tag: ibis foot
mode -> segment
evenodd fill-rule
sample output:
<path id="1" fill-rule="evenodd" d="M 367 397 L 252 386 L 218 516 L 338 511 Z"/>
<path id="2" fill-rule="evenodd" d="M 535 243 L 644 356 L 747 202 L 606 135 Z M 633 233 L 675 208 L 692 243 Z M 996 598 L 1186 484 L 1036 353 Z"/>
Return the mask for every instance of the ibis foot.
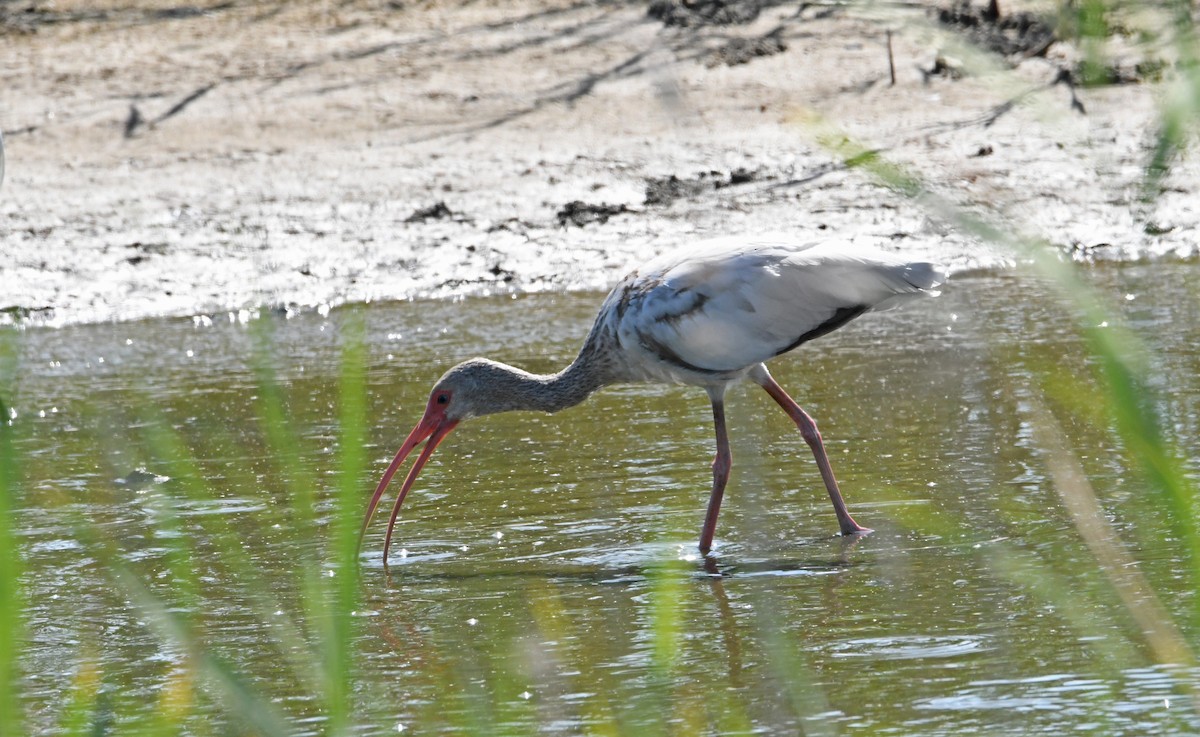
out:
<path id="1" fill-rule="evenodd" d="M 840 528 L 840 535 L 845 537 L 854 536 L 864 536 L 873 532 L 873 529 L 864 527 L 850 520 L 849 523 L 843 523 Z"/>

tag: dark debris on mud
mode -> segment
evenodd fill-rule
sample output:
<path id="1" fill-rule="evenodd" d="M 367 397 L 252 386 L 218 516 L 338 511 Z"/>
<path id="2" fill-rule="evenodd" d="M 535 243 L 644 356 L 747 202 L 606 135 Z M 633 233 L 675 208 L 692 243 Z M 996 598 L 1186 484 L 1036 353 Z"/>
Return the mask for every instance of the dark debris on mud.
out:
<path id="1" fill-rule="evenodd" d="M 764 4 L 763 0 L 653 0 L 648 9 L 648 15 L 667 26 L 686 27 L 695 27 L 707 25 L 731 25 L 746 24 L 756 20 Z"/>
<path id="2" fill-rule="evenodd" d="M 709 52 L 704 61 L 706 67 L 712 68 L 720 65 L 733 66 L 747 63 L 757 58 L 781 53 L 787 50 L 787 46 L 782 37 L 783 28 L 782 26 L 758 38 L 736 38 L 732 39 L 720 47 Z"/>
<path id="3" fill-rule="evenodd" d="M 605 203 L 593 204 L 576 200 L 568 203 L 557 211 L 556 216 L 560 227 L 566 227 L 572 225 L 581 228 L 594 223 L 604 224 L 612 216 L 623 213 L 632 212 L 625 204 L 611 204 Z"/>
<path id="4" fill-rule="evenodd" d="M 1006 57 L 1019 55 L 1024 58 L 1043 55 L 1056 39 L 1055 31 L 1048 19 L 1030 12 L 1023 12 L 1001 15 L 994 5 L 974 8 L 968 0 L 960 0 L 951 6 L 939 8 L 935 11 L 939 22 L 961 32 L 976 45 Z"/>
<path id="5" fill-rule="evenodd" d="M 1126 64 L 1115 63 L 1099 66 L 1082 63 L 1070 71 L 1071 81 L 1077 85 L 1108 85 L 1154 83 L 1161 82 L 1168 67 L 1166 62 L 1160 59 L 1150 58 Z"/>
<path id="6" fill-rule="evenodd" d="M 136 266 L 146 261 L 152 256 L 159 256 L 166 255 L 169 250 L 168 244 L 162 242 L 146 243 L 139 241 L 127 244 L 125 247 L 133 250 L 132 255 L 126 256 L 125 261 L 131 265 Z"/>
<path id="7" fill-rule="evenodd" d="M 970 0 L 957 0 L 953 5 L 933 10 L 939 22 L 962 34 L 975 45 L 997 54 L 1016 60 L 1043 56 L 1059 38 L 1053 18 L 1029 12 L 1001 14 L 997 2 L 980 7 L 972 6 Z M 1104 65 L 1094 65 L 1085 60 L 1063 71 L 1069 84 L 1083 86 L 1098 85 L 1137 84 L 1162 81 L 1167 65 L 1162 59 L 1151 57 L 1132 62 L 1117 61 Z M 925 78 L 938 75 L 956 79 L 965 74 L 959 62 L 939 56 L 932 69 L 925 70 Z"/>
<path id="8" fill-rule="evenodd" d="M 678 199 L 685 199 L 695 197 L 705 192 L 743 184 L 763 179 L 764 175 L 761 171 L 738 168 L 727 173 L 716 171 L 708 171 L 689 178 L 680 178 L 673 174 L 666 177 L 647 179 L 644 204 L 648 206 L 666 206 Z"/>
<path id="9" fill-rule="evenodd" d="M 701 196 L 705 193 L 764 179 L 770 176 L 762 171 L 743 168 L 737 168 L 727 172 L 714 170 L 704 171 L 690 177 L 680 177 L 674 174 L 664 177 L 655 177 L 646 179 L 644 207 L 665 207 L 680 199 L 693 199 Z M 632 208 L 626 204 L 590 203 L 574 200 L 561 207 L 555 214 L 560 227 L 576 226 L 581 228 L 593 224 L 604 224 L 614 215 L 643 212 L 640 208 Z"/>
<path id="10" fill-rule="evenodd" d="M 54 315 L 54 308 L 50 306 L 43 306 L 31 307 L 16 305 L 0 307 L 0 327 L 43 318 L 48 319 Z"/>
<path id="11" fill-rule="evenodd" d="M 118 24 L 166 22 L 202 16 L 233 9 L 238 5 L 232 0 L 228 0 L 207 4 L 194 4 L 180 3 L 161 8 L 147 7 L 126 7 L 100 8 L 90 7 L 85 3 L 79 8 L 58 9 L 54 2 L 32 0 L 17 2 L 11 0 L 0 0 L 0 36 L 11 34 L 34 34 L 44 27 L 69 24 L 104 23 Z"/>
<path id="12" fill-rule="evenodd" d="M 432 220 L 451 219 L 456 217 L 456 214 L 448 207 L 444 201 L 440 201 L 430 206 L 416 210 L 403 221 L 406 223 L 422 223 Z"/>

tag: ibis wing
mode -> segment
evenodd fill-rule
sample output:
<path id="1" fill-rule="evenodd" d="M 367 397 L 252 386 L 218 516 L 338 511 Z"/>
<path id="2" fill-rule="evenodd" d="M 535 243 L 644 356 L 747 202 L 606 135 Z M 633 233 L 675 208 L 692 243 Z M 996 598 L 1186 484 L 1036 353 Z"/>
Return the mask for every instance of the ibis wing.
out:
<path id="1" fill-rule="evenodd" d="M 891 256 L 837 244 L 803 245 L 783 242 L 739 243 L 721 241 L 673 260 L 666 258 L 651 262 L 635 284 L 637 308 L 626 311 L 621 330 L 667 361 L 691 369 L 714 372 L 735 371 L 760 363 L 836 328 L 868 310 L 884 308 L 903 296 L 919 294 L 937 285 L 941 272 L 927 264 L 910 264 Z"/>

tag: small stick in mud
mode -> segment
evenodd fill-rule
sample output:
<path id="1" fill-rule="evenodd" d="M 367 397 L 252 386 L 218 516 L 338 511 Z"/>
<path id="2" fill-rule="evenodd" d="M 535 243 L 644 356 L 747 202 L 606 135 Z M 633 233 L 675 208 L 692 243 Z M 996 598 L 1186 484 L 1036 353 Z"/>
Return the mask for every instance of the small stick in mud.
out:
<path id="1" fill-rule="evenodd" d="M 124 138 L 128 139 L 133 138 L 137 130 L 145 121 L 136 105 L 131 102 L 128 116 L 125 123 L 123 131 Z"/>
<path id="2" fill-rule="evenodd" d="M 890 29 L 886 31 L 886 39 L 890 81 L 890 86 L 895 86 L 896 81 L 892 39 L 893 32 Z"/>

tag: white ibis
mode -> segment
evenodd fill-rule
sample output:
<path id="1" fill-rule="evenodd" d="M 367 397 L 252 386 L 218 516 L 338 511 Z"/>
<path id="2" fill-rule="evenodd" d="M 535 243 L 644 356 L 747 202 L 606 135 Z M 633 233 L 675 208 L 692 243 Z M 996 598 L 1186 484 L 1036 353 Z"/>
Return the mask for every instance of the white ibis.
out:
<path id="1" fill-rule="evenodd" d="M 423 441 L 428 441 L 410 470 L 393 505 L 384 544 L 385 566 L 396 519 L 406 495 L 438 444 L 463 420 L 510 410 L 556 411 L 576 405 L 605 385 L 628 382 L 680 383 L 705 388 L 711 400 L 716 436 L 712 491 L 698 544 L 705 555 L 711 548 L 720 506 L 732 464 L 724 414 L 724 399 L 728 386 L 747 377 L 761 386 L 789 415 L 812 450 L 844 536 L 871 532 L 852 519 L 842 498 L 815 422 L 774 380 L 763 362 L 833 330 L 867 311 L 885 309 L 912 297 L 932 294 L 946 276 L 941 268 L 843 244 L 722 239 L 691 246 L 652 260 L 626 276 L 606 298 L 576 359 L 558 374 L 538 375 L 488 359 L 474 358 L 449 369 L 434 386 L 423 416 L 404 442 L 373 493 L 363 524 L 360 543 L 388 484 L 409 454 Z"/>

